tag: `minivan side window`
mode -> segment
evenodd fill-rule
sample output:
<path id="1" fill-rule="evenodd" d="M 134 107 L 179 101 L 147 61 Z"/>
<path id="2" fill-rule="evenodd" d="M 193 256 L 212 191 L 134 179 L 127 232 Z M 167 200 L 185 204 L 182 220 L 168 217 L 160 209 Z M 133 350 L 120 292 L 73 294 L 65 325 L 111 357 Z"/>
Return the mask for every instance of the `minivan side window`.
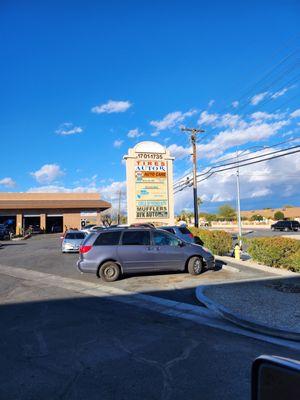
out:
<path id="1" fill-rule="evenodd" d="M 175 232 L 173 228 L 161 228 L 161 229 L 173 234 L 175 234 Z"/>
<path id="2" fill-rule="evenodd" d="M 180 240 L 175 237 L 175 236 L 167 234 L 163 232 L 155 231 L 153 231 L 153 239 L 154 245 L 159 246 L 175 246 L 173 247 L 179 246 L 180 242 Z"/>
<path id="3" fill-rule="evenodd" d="M 150 231 L 144 231 L 141 230 L 137 231 L 125 231 L 123 234 L 122 241 L 122 245 L 150 245 Z"/>
<path id="4" fill-rule="evenodd" d="M 95 246 L 105 246 L 118 245 L 119 243 L 120 238 L 121 234 L 121 231 L 109 231 L 107 232 L 101 232 L 97 238 L 94 243 Z"/>

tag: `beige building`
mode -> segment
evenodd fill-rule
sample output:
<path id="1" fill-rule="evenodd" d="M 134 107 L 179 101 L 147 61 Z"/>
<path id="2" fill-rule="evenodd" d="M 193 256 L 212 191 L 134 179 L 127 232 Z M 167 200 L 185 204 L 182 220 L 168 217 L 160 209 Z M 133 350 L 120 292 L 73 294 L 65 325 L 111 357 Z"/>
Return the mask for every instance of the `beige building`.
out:
<path id="1" fill-rule="evenodd" d="M 100 199 L 100 195 L 96 193 L 15 193 L 0 193 L 0 223 L 9 223 L 18 234 L 22 228 L 27 229 L 30 225 L 39 227 L 47 232 L 61 232 L 68 228 L 79 228 L 84 224 L 93 223 L 100 224 L 100 213 L 105 210 L 111 207 L 111 204 Z"/>
<path id="2" fill-rule="evenodd" d="M 284 215 L 285 218 L 293 219 L 297 218 L 298 220 L 300 217 L 300 207 L 285 207 L 281 208 L 276 208 L 272 209 L 270 208 L 266 209 L 262 209 L 247 211 L 242 211 L 241 214 L 244 217 L 250 219 L 254 215 L 260 215 L 264 217 L 269 219 L 273 219 L 274 215 L 277 211 L 281 211 Z"/>
<path id="3" fill-rule="evenodd" d="M 134 148 L 128 150 L 128 154 L 124 156 L 126 163 L 127 195 L 127 215 L 129 224 L 147 222 L 151 222 L 157 225 L 174 225 L 174 208 L 173 185 L 173 163 L 174 159 L 166 148 L 158 143 L 150 141 L 139 142 Z"/>

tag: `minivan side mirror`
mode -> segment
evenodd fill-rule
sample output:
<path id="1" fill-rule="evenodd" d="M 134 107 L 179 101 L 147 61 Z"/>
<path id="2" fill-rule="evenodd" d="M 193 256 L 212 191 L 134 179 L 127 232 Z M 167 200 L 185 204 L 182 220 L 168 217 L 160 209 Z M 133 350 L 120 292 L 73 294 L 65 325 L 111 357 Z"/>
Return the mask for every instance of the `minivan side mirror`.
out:
<path id="1" fill-rule="evenodd" d="M 300 362 L 295 360 L 283 358 L 275 356 L 262 355 L 255 360 L 252 365 L 252 400 L 279 400 L 283 399 L 298 400 L 300 395 Z"/>
<path id="2" fill-rule="evenodd" d="M 195 244 L 203 246 L 204 242 L 199 238 L 201 237 L 195 236 L 194 237 L 194 242 Z"/>

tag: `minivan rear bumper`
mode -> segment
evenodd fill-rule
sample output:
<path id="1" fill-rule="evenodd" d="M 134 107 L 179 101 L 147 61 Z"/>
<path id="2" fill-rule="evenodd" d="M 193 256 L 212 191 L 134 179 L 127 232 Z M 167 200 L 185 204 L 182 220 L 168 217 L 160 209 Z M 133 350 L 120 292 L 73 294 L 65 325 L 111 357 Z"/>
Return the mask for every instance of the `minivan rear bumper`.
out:
<path id="1" fill-rule="evenodd" d="M 80 258 L 77 262 L 77 268 L 80 272 L 87 273 L 97 273 L 97 266 L 93 263 L 87 262 L 86 260 L 82 260 Z"/>

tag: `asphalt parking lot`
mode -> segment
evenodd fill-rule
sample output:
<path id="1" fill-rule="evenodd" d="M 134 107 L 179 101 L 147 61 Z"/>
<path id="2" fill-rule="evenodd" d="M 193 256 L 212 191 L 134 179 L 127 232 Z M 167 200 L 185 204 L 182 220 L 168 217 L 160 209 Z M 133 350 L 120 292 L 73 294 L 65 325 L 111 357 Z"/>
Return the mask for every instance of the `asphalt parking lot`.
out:
<path id="1" fill-rule="evenodd" d="M 98 285 L 111 286 L 132 292 L 145 293 L 164 298 L 192 304 L 198 304 L 194 294 L 196 286 L 206 283 L 216 283 L 220 282 L 244 279 L 248 279 L 265 276 L 264 272 L 248 268 L 241 269 L 237 272 L 225 266 L 219 265 L 216 271 L 206 271 L 198 276 L 193 276 L 187 273 L 153 273 L 123 276 L 119 281 L 111 283 L 106 283 L 92 274 L 81 274 L 76 267 L 76 262 L 78 258 L 78 254 L 62 254 L 60 248 L 60 234 L 50 234 L 48 235 L 37 235 L 25 241 L 14 241 L 2 242 L 2 246 L 0 249 L 0 255 L 1 259 L 0 264 L 12 267 L 23 268 L 88 282 L 97 282 Z"/>
<path id="2" fill-rule="evenodd" d="M 59 235 L 40 235 L 27 241 L 15 242 L 4 242 L 0 250 L 0 399 L 13 400 L 67 399 L 72 400 L 104 400 L 141 399 L 165 400 L 198 399 L 249 400 L 252 361 L 261 354 L 273 354 L 299 359 L 299 349 L 271 340 L 261 339 L 251 333 L 241 333 L 228 323 L 217 321 L 207 314 L 209 310 L 188 304 L 194 302 L 194 287 L 203 282 L 217 282 L 259 276 L 259 271 L 248 269 L 235 272 L 224 269 L 208 272 L 195 277 L 182 273 L 129 276 L 108 285 L 92 275 L 80 275 L 75 266 L 77 254 L 61 254 Z M 175 299 L 179 301 L 175 306 L 169 299 Z M 193 307 L 193 313 L 186 310 Z"/>

